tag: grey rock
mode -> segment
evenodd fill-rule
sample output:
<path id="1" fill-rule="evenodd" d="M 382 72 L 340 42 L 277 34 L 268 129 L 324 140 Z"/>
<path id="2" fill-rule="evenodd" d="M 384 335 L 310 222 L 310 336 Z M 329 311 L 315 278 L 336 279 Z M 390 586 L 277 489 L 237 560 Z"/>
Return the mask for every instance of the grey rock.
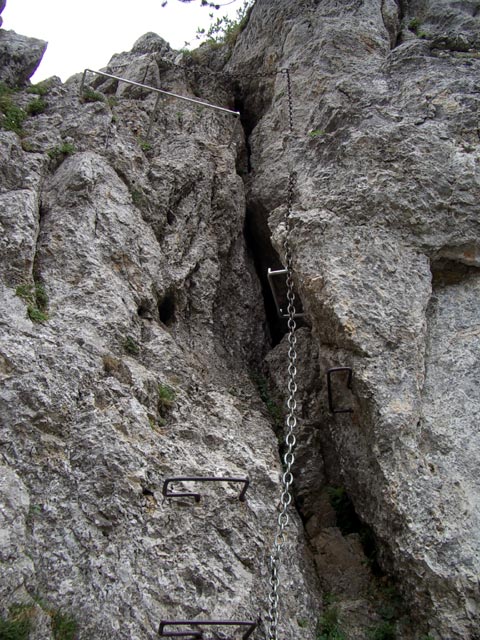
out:
<path id="1" fill-rule="evenodd" d="M 0 81 L 12 87 L 25 85 L 38 67 L 41 61 L 47 46 L 46 42 L 41 40 L 20 35 L 13 31 L 0 30 Z"/>
<path id="2" fill-rule="evenodd" d="M 234 73 L 290 67 L 292 84 L 294 133 L 285 136 L 288 110 L 284 75 L 267 80 L 251 78 L 243 82 L 251 132 L 248 207 L 270 221 L 274 244 L 281 256 L 285 229 L 283 221 L 287 172 L 295 171 L 296 185 L 291 238 L 296 279 L 318 348 L 322 391 L 312 390 L 323 452 L 335 457 L 337 470 L 326 474 L 340 476 L 362 520 L 373 528 L 384 567 L 395 572 L 421 626 L 435 638 L 476 637 L 479 600 L 473 581 L 480 544 L 474 524 L 478 515 L 478 472 L 475 418 L 480 399 L 465 367 L 452 364 L 462 356 L 447 349 L 442 366 L 430 365 L 429 344 L 450 344 L 458 322 L 471 326 L 469 297 L 478 260 L 478 143 L 472 118 L 477 104 L 479 18 L 472 3 L 408 3 L 397 45 L 398 16 L 393 3 L 362 2 L 257 2 L 246 29 L 240 36 L 228 67 Z M 421 447 L 424 429 L 432 429 L 441 404 L 446 459 L 438 470 L 438 485 L 430 481 L 426 450 Z M 344 364 L 354 368 L 352 395 L 341 378 L 335 387 L 336 401 L 353 407 L 353 416 L 328 416 L 325 386 L 326 368 Z M 432 335 L 432 277 L 446 269 L 452 283 L 447 280 L 442 318 Z M 445 367 L 456 372 L 453 383 L 446 376 Z M 463 426 L 459 433 L 453 411 L 454 407 Z M 470 344 L 462 354 L 470 361 Z"/>

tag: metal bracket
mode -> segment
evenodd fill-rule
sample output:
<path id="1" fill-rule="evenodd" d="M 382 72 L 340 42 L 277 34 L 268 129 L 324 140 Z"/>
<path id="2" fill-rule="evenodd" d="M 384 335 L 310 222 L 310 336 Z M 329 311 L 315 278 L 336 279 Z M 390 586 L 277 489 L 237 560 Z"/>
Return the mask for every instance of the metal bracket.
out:
<path id="1" fill-rule="evenodd" d="M 247 640 L 251 635 L 257 626 L 257 622 L 251 621 L 229 621 L 207 620 L 202 621 L 194 620 L 181 620 L 177 621 L 171 620 L 161 620 L 158 631 L 158 635 L 161 637 L 187 637 L 194 638 L 199 640 L 203 639 L 203 631 L 190 629 L 183 631 L 165 631 L 165 627 L 170 626 L 185 626 L 189 627 L 200 626 L 228 626 L 247 627 L 247 629 L 242 636 L 242 640 Z"/>
<path id="2" fill-rule="evenodd" d="M 270 286 L 279 318 L 290 318 L 288 312 L 285 312 L 280 304 L 279 299 L 279 294 L 275 285 L 274 282 L 275 277 L 280 276 L 286 276 L 288 272 L 287 269 L 275 270 L 268 268 L 267 276 Z M 305 314 L 303 313 L 295 313 L 293 317 L 304 317 Z"/>
<path id="3" fill-rule="evenodd" d="M 173 477 L 169 478 L 166 478 L 163 484 L 162 493 L 165 498 L 189 497 L 193 497 L 197 503 L 200 502 L 201 494 L 194 492 L 180 492 L 168 491 L 168 485 L 173 482 L 177 481 L 188 482 L 192 481 L 199 482 L 239 482 L 244 484 L 244 485 L 239 495 L 239 501 L 245 501 L 245 495 L 250 482 L 248 477 L 243 478 L 227 477 L 223 478 L 217 477 Z"/>
<path id="4" fill-rule="evenodd" d="M 347 384 L 347 388 L 350 389 L 352 381 L 352 369 L 349 367 L 335 367 L 327 370 L 327 383 L 328 403 L 330 412 L 334 414 L 339 413 L 351 413 L 354 411 L 350 408 L 346 409 L 334 409 L 332 390 L 331 383 L 331 377 L 332 373 L 342 372 L 347 371 L 348 373 Z"/>

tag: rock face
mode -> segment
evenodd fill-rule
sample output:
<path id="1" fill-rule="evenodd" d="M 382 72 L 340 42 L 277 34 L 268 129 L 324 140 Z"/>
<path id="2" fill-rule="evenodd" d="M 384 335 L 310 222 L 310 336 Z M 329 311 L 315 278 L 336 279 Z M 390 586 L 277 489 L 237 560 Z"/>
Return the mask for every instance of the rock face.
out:
<path id="1" fill-rule="evenodd" d="M 180 56 L 155 34 L 142 36 L 131 52 L 114 55 L 107 71 L 132 80 L 242 111 L 242 132 L 231 116 L 165 98 L 153 115 L 157 96 L 144 89 L 100 77 L 88 79 L 92 87 L 80 99 L 78 76 L 65 85 L 51 80 L 43 113 L 24 119 L 22 132 L 0 131 L 0 319 L 3 339 L 0 348 L 0 507 L 1 541 L 0 616 L 5 620 L 30 619 L 32 639 L 51 640 L 61 619 L 76 625 L 78 639 L 152 639 L 161 619 L 261 619 L 255 637 L 265 637 L 269 552 L 275 531 L 281 470 L 277 436 L 282 436 L 273 394 L 284 394 L 287 351 L 284 326 L 272 317 L 263 270 L 281 264 L 287 177 L 294 171 L 295 187 L 291 237 L 297 286 L 307 315 L 298 333 L 299 417 L 295 499 L 281 574 L 280 636 L 301 640 L 343 632 L 349 640 L 385 637 L 417 640 L 478 638 L 479 493 L 478 384 L 479 150 L 478 141 L 479 19 L 475 3 L 378 0 L 258 0 L 231 53 L 201 49 L 195 56 Z M 239 502 L 237 483 L 174 483 L 175 488 L 200 491 L 202 498 L 162 499 L 163 482 L 172 476 L 250 477 L 246 503 Z M 325 370 L 338 364 L 353 368 L 351 391 L 343 374 L 332 375 L 333 405 L 353 411 L 332 416 L 328 409 Z M 405 604 L 392 606 L 386 574 L 397 581 Z M 291 77 L 293 132 L 288 131 L 287 66 Z M 13 98 L 25 110 L 32 96 L 20 91 Z M 368 562 L 385 575 L 373 577 Z"/>
<path id="2" fill-rule="evenodd" d="M 20 35 L 12 31 L 0 29 L 0 81 L 12 87 L 25 85 L 38 67 L 45 52 L 47 45 L 45 41 Z M 0 27 L 2 23 L 0 17 Z"/>
<path id="3" fill-rule="evenodd" d="M 2 476 L 0 487 L 2 528 L 1 617 L 14 621 L 21 603 L 38 639 L 51 638 L 59 615 L 78 626 L 78 638 L 153 638 L 161 619 L 264 620 L 268 588 L 268 555 L 275 531 L 281 469 L 277 438 L 248 373 L 266 352 L 263 304 L 258 280 L 243 237 L 245 206 L 243 182 L 236 171 L 236 144 L 229 143 L 235 126 L 233 117 L 166 100 L 157 114 L 149 141 L 145 140 L 156 96 L 107 82 L 98 87 L 108 93 L 109 103 L 93 90 L 80 100 L 77 79 L 65 86 L 51 82 L 44 112 L 24 121 L 22 138 L 12 131 L 1 131 L 1 321 L 3 339 L 0 351 Z M 311 638 L 321 606 L 313 568 L 299 518 L 294 515 L 286 550 L 284 628 L 291 638 Z M 124 75 L 137 81 L 160 76 L 164 88 L 194 96 L 195 80 L 161 58 L 169 49 L 150 35 L 131 54 L 123 54 Z M 191 498 L 162 500 L 163 481 L 174 476 L 247 477 L 250 481 L 246 502 L 239 502 L 239 484 L 174 483 L 172 488 L 201 491 L 199 504 Z M 22 107 L 32 98 L 20 92 L 13 95 Z M 216 88 L 216 101 L 227 106 L 224 93 Z"/>
<path id="4" fill-rule="evenodd" d="M 466 2 L 371 2 L 258 3 L 229 63 L 234 71 L 289 67 L 292 80 L 294 134 L 283 136 L 280 123 L 286 112 L 285 79 L 279 74 L 262 87 L 254 77 L 245 84 L 245 111 L 251 133 L 248 205 L 254 215 L 268 215 L 276 246 L 281 247 L 285 176 L 290 169 L 296 174 L 296 195 L 292 237 L 297 281 L 312 329 L 323 384 L 327 367 L 343 365 L 354 369 L 351 395 L 341 375 L 334 379 L 335 403 L 353 407 L 353 414 L 328 415 L 325 386 L 313 390 L 317 403 L 309 409 L 308 420 L 317 424 L 324 454 L 348 491 L 362 520 L 372 526 L 384 565 L 394 569 L 425 628 L 435 638 L 478 638 L 479 598 L 479 447 L 477 423 L 480 395 L 477 379 L 478 313 L 472 302 L 478 282 L 478 249 L 479 145 L 475 122 L 478 115 L 477 85 L 480 71 L 477 48 L 480 31 L 478 7 Z"/>

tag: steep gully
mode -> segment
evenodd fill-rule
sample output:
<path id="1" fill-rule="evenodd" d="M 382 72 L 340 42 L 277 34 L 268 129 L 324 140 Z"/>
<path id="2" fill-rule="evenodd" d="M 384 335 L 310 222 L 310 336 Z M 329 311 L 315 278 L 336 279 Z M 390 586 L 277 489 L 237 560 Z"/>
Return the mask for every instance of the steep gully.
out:
<path id="1" fill-rule="evenodd" d="M 319 419 L 319 398 L 325 391 L 315 359 L 317 353 L 308 318 L 297 318 L 297 330 L 301 345 L 298 367 L 307 369 L 300 376 L 310 381 L 309 386 L 299 381 L 301 395 L 299 417 L 305 423 L 300 426 L 294 471 L 294 505 L 304 526 L 305 537 L 315 560 L 317 573 L 323 590 L 326 615 L 338 611 L 352 638 L 362 638 L 377 627 L 397 622 L 404 638 L 412 637 L 410 615 L 391 577 L 380 567 L 375 539 L 372 529 L 358 517 L 353 503 L 343 487 L 338 471 L 340 467 L 335 446 L 328 431 Z M 285 370 L 287 366 L 287 349 L 285 337 L 288 331 L 286 320 L 279 318 L 267 275 L 268 269 L 276 270 L 284 268 L 283 261 L 273 246 L 268 221 L 269 212 L 251 197 L 253 183 L 255 176 L 251 162 L 251 135 L 260 118 L 258 96 L 245 96 L 236 86 L 235 108 L 240 111 L 245 145 L 238 149 L 237 170 L 244 182 L 246 194 L 246 209 L 244 235 L 247 250 L 253 262 L 261 286 L 266 316 L 265 357 L 259 367 L 267 382 L 259 393 L 269 406 L 271 393 L 277 402 L 284 404 L 287 389 L 282 389 L 273 371 L 283 357 Z M 284 428 L 274 419 L 279 445 L 279 456 L 283 455 Z M 260 103 L 260 111 L 266 110 L 266 104 L 274 96 L 263 93 Z M 297 294 L 297 305 L 303 312 L 303 305 Z M 322 617 L 319 628 L 322 632 Z M 349 576 L 346 581 L 342 574 Z"/>

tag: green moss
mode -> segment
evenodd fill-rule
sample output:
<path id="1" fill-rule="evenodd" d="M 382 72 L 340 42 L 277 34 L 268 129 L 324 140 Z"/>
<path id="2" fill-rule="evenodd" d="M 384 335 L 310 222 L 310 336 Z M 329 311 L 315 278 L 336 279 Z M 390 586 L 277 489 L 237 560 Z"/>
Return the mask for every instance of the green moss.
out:
<path id="1" fill-rule="evenodd" d="M 326 132 L 324 130 L 318 129 L 314 129 L 309 132 L 308 135 L 313 138 L 318 137 L 325 135 Z"/>

